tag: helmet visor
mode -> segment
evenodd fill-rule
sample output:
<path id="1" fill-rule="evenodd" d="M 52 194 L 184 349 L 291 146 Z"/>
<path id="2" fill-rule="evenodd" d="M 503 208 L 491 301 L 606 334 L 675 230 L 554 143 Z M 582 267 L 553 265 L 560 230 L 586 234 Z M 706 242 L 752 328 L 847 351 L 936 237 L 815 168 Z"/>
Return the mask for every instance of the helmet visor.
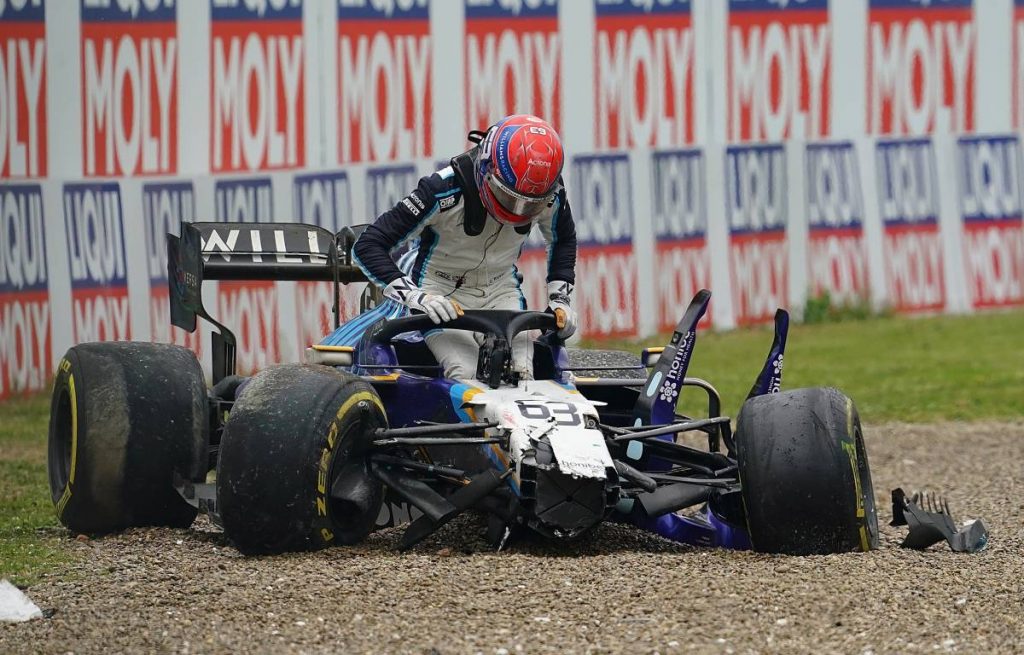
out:
<path id="1" fill-rule="evenodd" d="M 506 186 L 502 181 L 489 172 L 485 177 L 485 181 L 495 198 L 504 209 L 514 215 L 527 218 L 531 218 L 537 215 L 553 202 L 555 194 L 554 190 L 542 196 L 530 196 L 522 194 Z"/>

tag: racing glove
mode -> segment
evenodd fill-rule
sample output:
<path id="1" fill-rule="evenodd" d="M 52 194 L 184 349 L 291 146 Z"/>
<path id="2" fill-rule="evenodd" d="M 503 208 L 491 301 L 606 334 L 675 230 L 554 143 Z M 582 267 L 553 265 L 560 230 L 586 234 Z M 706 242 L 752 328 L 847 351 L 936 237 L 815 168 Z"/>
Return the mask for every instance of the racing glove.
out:
<path id="1" fill-rule="evenodd" d="M 396 279 L 386 286 L 383 292 L 384 296 L 411 309 L 423 312 L 436 324 L 452 320 L 463 314 L 463 309 L 457 302 L 446 297 L 426 292 L 416 286 L 410 278 L 405 276 Z"/>
<path id="2" fill-rule="evenodd" d="M 577 316 L 571 305 L 574 286 L 569 282 L 557 280 L 547 282 L 548 302 L 548 310 L 554 314 L 556 319 L 556 324 L 558 328 L 557 336 L 562 339 L 567 339 L 576 332 Z"/>

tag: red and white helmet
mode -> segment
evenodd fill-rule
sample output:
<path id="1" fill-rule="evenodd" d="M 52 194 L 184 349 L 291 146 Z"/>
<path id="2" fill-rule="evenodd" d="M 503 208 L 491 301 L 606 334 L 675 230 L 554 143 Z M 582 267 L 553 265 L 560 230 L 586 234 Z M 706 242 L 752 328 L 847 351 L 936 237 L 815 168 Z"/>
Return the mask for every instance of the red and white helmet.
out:
<path id="1" fill-rule="evenodd" d="M 476 180 L 482 202 L 487 212 L 504 224 L 521 225 L 529 222 L 546 207 L 551 204 L 560 186 L 559 182 L 564 160 L 564 153 L 559 136 L 549 123 L 533 115 L 520 114 L 507 117 L 490 127 L 480 146 L 475 169 Z"/>

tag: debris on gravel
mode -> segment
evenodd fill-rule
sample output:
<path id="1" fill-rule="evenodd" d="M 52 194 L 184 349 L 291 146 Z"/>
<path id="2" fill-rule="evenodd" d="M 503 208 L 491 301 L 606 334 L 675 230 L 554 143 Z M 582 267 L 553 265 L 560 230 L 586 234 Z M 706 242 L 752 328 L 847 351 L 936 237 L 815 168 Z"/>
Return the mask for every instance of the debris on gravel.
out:
<path id="1" fill-rule="evenodd" d="M 201 519 L 190 530 L 138 529 L 82 543 L 69 533 L 65 546 L 76 553 L 75 563 L 50 574 L 28 591 L 49 618 L 0 626 L 0 652 L 353 653 L 671 653 L 822 652 L 871 653 L 1020 652 L 1024 645 L 1024 427 L 1024 422 L 867 426 L 865 431 L 882 527 L 881 549 L 867 554 L 793 557 L 683 547 L 624 525 L 604 525 L 585 542 L 558 545 L 519 541 L 503 552 L 493 552 L 482 538 L 483 526 L 472 516 L 457 520 L 407 554 L 394 550 L 402 529 L 379 531 L 359 547 L 258 558 L 243 558 L 209 522 Z M 954 554 L 942 544 L 922 553 L 898 548 L 906 528 L 890 528 L 890 488 L 942 490 L 959 521 L 982 517 L 991 530 L 990 547 L 976 555 Z"/>

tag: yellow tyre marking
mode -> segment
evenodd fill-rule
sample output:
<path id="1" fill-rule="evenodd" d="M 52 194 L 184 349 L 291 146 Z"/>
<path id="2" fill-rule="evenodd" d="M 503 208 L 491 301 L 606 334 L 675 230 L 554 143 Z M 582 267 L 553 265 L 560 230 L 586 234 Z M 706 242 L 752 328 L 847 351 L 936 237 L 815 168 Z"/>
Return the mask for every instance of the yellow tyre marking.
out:
<path id="1" fill-rule="evenodd" d="M 69 486 L 75 482 L 77 455 L 78 425 L 77 414 L 77 400 L 75 384 L 73 375 L 69 375 L 68 381 L 71 409 L 72 432 L 71 439 L 71 460 L 69 480 Z"/>
<path id="2" fill-rule="evenodd" d="M 851 442 L 842 444 L 843 450 L 847 452 L 855 484 L 856 504 L 856 517 L 863 520 L 866 514 L 865 510 L 863 492 L 857 464 L 856 444 L 853 426 L 852 399 L 846 398 L 847 434 Z M 861 550 L 867 552 L 870 548 L 866 526 L 861 524 L 859 531 Z"/>
<path id="3" fill-rule="evenodd" d="M 75 480 L 77 461 L 78 424 L 77 417 L 77 397 L 73 375 L 69 373 L 68 384 L 71 408 L 71 459 L 69 477 L 62 494 L 56 506 L 57 517 L 61 517 L 72 495 L 72 485 Z M 70 363 L 66 359 L 61 362 L 60 368 L 67 373 Z"/>

